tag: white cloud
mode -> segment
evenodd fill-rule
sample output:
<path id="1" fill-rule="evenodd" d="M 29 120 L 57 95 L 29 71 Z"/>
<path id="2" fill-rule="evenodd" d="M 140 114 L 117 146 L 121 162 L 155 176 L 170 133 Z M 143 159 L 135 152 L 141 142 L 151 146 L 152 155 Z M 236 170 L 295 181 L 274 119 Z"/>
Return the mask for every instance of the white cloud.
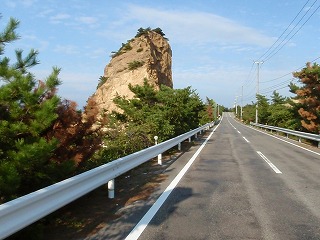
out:
<path id="1" fill-rule="evenodd" d="M 30 41 L 30 44 L 32 44 L 32 47 L 30 48 L 35 48 L 40 51 L 46 50 L 49 45 L 49 41 L 42 40 L 37 37 L 38 36 L 32 35 L 28 35 L 26 34 L 22 37 L 26 40 Z"/>
<path id="2" fill-rule="evenodd" d="M 15 1 L 9 0 L 5 2 L 6 6 L 11 7 L 9 8 L 14 8 L 18 6 L 30 7 L 34 5 L 39 0 L 29 0 Z"/>
<path id="3" fill-rule="evenodd" d="M 71 16 L 68 14 L 57 14 L 57 15 L 50 17 L 51 24 L 52 23 L 59 23 L 70 18 Z"/>
<path id="4" fill-rule="evenodd" d="M 220 48 L 220 49 L 224 51 L 226 50 L 227 51 L 229 50 L 237 52 L 252 51 L 252 48 L 248 47 L 244 47 L 240 45 L 227 45 Z"/>
<path id="5" fill-rule="evenodd" d="M 54 50 L 56 52 L 62 53 L 65 54 L 74 54 L 79 53 L 79 51 L 77 47 L 78 46 L 72 45 L 57 45 Z"/>
<path id="6" fill-rule="evenodd" d="M 98 49 L 94 49 L 90 50 L 90 48 L 87 54 L 86 52 L 86 56 L 89 58 L 93 59 L 98 58 L 102 56 L 107 56 L 107 52 L 105 48 L 96 48 Z"/>
<path id="7" fill-rule="evenodd" d="M 21 4 L 27 7 L 30 7 L 34 5 L 34 3 L 35 5 L 38 0 L 24 0 L 20 2 L 22 3 Z"/>
<path id="8" fill-rule="evenodd" d="M 76 19 L 78 20 L 78 21 L 82 23 L 90 25 L 93 24 L 97 22 L 97 18 L 91 17 L 80 17 Z"/>
<path id="9" fill-rule="evenodd" d="M 76 21 L 76 26 L 77 24 L 80 29 L 87 29 L 88 27 L 92 29 L 95 28 L 97 28 L 99 26 L 99 22 L 97 18 L 93 17 L 79 17 L 75 19 Z"/>
<path id="10" fill-rule="evenodd" d="M 40 17 L 46 17 L 54 11 L 54 10 L 50 8 L 51 9 L 46 9 L 39 12 L 38 12 L 37 16 Z"/>
<path id="11" fill-rule="evenodd" d="M 17 5 L 17 3 L 11 0 L 5 2 L 6 6 L 10 7 L 11 8 L 15 8 Z"/>
<path id="12" fill-rule="evenodd" d="M 238 44 L 245 44 L 265 47 L 270 45 L 275 40 L 257 30 L 240 24 L 230 19 L 213 14 L 204 12 L 166 10 L 162 10 L 132 5 L 128 5 L 128 10 L 125 18 L 138 21 L 143 26 L 148 26 L 153 25 L 162 28 L 169 38 L 184 43 L 204 45 L 210 43 L 227 44 L 231 43 Z"/>

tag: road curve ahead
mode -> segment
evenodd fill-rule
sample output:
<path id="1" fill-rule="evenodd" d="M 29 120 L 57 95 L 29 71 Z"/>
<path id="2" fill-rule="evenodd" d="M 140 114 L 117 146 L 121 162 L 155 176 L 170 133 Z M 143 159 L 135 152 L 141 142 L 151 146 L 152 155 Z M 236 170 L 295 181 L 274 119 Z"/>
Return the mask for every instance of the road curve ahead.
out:
<path id="1" fill-rule="evenodd" d="M 148 214 L 151 221 L 141 221 L 126 239 L 184 239 L 283 239 L 287 240 L 292 239 L 320 239 L 320 156 L 316 149 L 312 151 L 290 144 L 279 138 L 271 136 L 241 124 L 234 120 L 231 114 L 225 113 L 219 126 L 212 134 L 203 147 L 199 155 L 195 156 L 192 164 L 171 190 L 163 204 L 158 206 L 158 210 Z"/>

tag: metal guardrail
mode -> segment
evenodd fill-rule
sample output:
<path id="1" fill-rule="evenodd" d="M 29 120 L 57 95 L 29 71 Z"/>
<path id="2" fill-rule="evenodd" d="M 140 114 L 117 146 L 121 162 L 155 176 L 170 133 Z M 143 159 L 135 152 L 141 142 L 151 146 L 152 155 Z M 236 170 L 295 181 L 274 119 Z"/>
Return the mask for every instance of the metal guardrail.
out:
<path id="1" fill-rule="evenodd" d="M 140 151 L 118 159 L 88 171 L 52 185 L 16 199 L 0 205 L 0 239 L 5 238 L 60 208 L 104 184 L 111 183 L 115 178 L 124 173 L 153 158 L 171 148 L 190 138 L 205 129 L 212 127 L 213 123 L 209 123 L 205 125 L 193 130 L 174 138 Z"/>
<path id="2" fill-rule="evenodd" d="M 278 127 L 266 125 L 250 122 L 250 125 L 266 129 L 273 130 L 279 132 L 281 132 L 287 134 L 287 138 L 290 134 L 291 135 L 299 137 L 299 142 L 301 142 L 301 138 L 312 140 L 318 142 L 318 147 L 320 147 L 320 135 L 309 133 L 292 130 Z"/>

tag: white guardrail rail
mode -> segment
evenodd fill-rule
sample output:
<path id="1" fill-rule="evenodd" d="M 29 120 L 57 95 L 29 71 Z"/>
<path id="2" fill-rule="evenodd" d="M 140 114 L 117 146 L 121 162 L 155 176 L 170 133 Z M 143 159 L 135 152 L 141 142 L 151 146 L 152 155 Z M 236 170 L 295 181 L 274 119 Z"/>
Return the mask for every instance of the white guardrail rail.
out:
<path id="1" fill-rule="evenodd" d="M 255 126 L 261 128 L 268 129 L 272 131 L 282 132 L 283 133 L 287 134 L 287 138 L 290 135 L 299 137 L 299 142 L 301 142 L 301 138 L 312 140 L 318 142 L 318 147 L 320 147 L 320 135 L 309 133 L 292 130 L 278 127 L 266 125 L 250 122 L 250 125 Z"/>
<path id="2" fill-rule="evenodd" d="M 112 187 L 114 179 L 120 175 L 132 169 L 153 158 L 169 149 L 177 145 L 180 146 L 181 142 L 195 135 L 203 130 L 208 129 L 214 125 L 214 123 L 209 123 L 198 128 L 174 138 L 140 151 L 118 159 L 83 173 L 44 188 L 0 205 L 0 239 L 6 238 L 14 233 L 38 220 L 82 196 L 104 184 L 108 183 Z"/>

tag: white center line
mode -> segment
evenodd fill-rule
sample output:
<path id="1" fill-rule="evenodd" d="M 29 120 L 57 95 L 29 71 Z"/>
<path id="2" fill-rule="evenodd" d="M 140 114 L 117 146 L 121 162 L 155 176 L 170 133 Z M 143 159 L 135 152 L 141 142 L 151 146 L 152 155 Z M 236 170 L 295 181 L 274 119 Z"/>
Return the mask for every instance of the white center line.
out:
<path id="1" fill-rule="evenodd" d="M 283 174 L 282 173 L 272 162 L 259 151 L 257 151 L 257 152 L 263 160 L 265 160 L 274 171 L 279 174 Z"/>
<path id="2" fill-rule="evenodd" d="M 238 130 L 236 131 L 240 134 L 242 133 Z"/>
<path id="3" fill-rule="evenodd" d="M 250 143 L 249 140 L 247 140 L 244 136 L 243 138 L 246 142 Z"/>

